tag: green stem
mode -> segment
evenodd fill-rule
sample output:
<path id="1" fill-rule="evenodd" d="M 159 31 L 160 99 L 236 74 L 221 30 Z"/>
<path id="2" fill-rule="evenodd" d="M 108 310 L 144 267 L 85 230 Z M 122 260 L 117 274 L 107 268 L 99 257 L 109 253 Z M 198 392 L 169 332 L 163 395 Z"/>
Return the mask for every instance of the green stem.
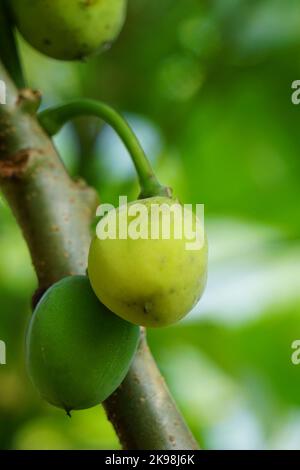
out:
<path id="1" fill-rule="evenodd" d="M 25 83 L 21 66 L 17 47 L 13 30 L 14 25 L 13 20 L 10 14 L 7 0 L 0 0 L 0 56 L 8 72 L 14 80 L 14 81 L 19 88 L 25 88 Z"/>
<path id="2" fill-rule="evenodd" d="M 47 109 L 39 114 L 39 122 L 51 137 L 59 132 L 63 125 L 74 118 L 85 115 L 95 116 L 100 118 L 106 122 L 114 129 L 121 139 L 129 152 L 138 175 L 141 191 L 140 197 L 150 197 L 159 195 L 170 196 L 170 190 L 159 183 L 154 173 L 153 169 L 142 148 L 135 134 L 123 117 L 119 113 L 109 106 L 101 102 L 90 100 L 79 100 L 59 106 Z"/>

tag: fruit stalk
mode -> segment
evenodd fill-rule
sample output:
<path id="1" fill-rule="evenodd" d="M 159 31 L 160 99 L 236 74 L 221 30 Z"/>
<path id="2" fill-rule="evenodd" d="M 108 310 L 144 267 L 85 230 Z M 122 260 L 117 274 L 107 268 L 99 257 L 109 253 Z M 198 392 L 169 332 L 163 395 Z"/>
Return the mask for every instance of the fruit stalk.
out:
<path id="1" fill-rule="evenodd" d="M 136 136 L 128 124 L 122 116 L 112 108 L 106 104 L 98 101 L 83 99 L 59 106 L 50 108 L 44 111 L 39 114 L 39 121 L 41 125 L 50 136 L 57 134 L 64 125 L 69 121 L 77 117 L 85 115 L 98 117 L 110 125 L 120 137 L 127 149 L 135 167 L 138 176 L 141 189 L 141 193 L 140 197 L 163 196 L 170 196 L 170 190 L 159 183 L 154 173 L 153 169 L 142 148 Z"/>
<path id="2" fill-rule="evenodd" d="M 82 182 L 75 182 L 70 179 L 50 139 L 37 122 L 34 111 L 38 104 L 39 96 L 31 90 L 18 91 L 0 61 L 0 78 L 6 82 L 8 93 L 8 105 L 0 106 L 0 186 L 14 214 L 27 242 L 39 282 L 39 290 L 36 297 L 56 281 L 70 274 L 84 274 L 87 266 L 87 255 L 90 242 L 89 226 L 98 202 L 96 193 Z M 133 449 L 196 449 L 197 445 L 168 391 L 147 346 L 144 335 L 128 375 L 120 388 L 103 404 L 117 432 L 123 447 Z"/>

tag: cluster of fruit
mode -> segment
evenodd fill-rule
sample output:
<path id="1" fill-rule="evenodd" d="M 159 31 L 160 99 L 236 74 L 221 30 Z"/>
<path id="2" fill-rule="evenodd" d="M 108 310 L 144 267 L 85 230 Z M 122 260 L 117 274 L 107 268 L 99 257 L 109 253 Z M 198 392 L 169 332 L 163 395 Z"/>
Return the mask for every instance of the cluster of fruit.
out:
<path id="1" fill-rule="evenodd" d="M 184 235 L 179 239 L 172 235 L 168 238 L 124 239 L 120 237 L 101 239 L 95 235 L 90 245 L 87 276 L 73 276 L 60 280 L 45 293 L 37 305 L 31 321 L 27 337 L 27 361 L 31 377 L 43 397 L 50 403 L 68 411 L 91 407 L 103 401 L 116 390 L 126 375 L 134 356 L 139 340 L 140 326 L 151 327 L 167 326 L 178 321 L 188 313 L 199 299 L 205 287 L 207 264 L 207 245 L 205 235 L 200 249 L 192 251 L 186 250 L 186 244 L 190 240 Z M 66 60 L 80 58 L 97 50 L 115 38 L 123 24 L 127 0 L 12 0 L 11 4 L 17 27 L 26 39 L 39 50 L 53 57 Z M 171 208 L 178 200 L 154 192 L 138 202 L 148 208 L 153 203 L 159 206 L 166 205 Z M 123 206 L 116 211 L 116 219 L 123 218 Z M 40 20 L 33 25 L 32 15 L 37 15 Z M 195 227 L 200 227 L 195 216 L 193 214 Z M 92 106 L 97 110 L 107 107 Z M 93 105 L 85 102 L 84 107 Z M 69 106 L 68 112 L 74 108 Z M 106 214 L 102 220 L 110 216 Z"/>

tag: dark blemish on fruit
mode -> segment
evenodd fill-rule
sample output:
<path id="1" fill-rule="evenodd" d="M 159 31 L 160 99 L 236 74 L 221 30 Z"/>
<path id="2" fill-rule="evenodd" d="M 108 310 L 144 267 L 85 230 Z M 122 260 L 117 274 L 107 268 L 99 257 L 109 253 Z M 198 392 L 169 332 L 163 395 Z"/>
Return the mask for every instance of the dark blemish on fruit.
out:
<path id="1" fill-rule="evenodd" d="M 52 43 L 50 39 L 49 38 L 45 38 L 43 41 L 43 42 L 46 46 L 50 46 Z"/>
<path id="2" fill-rule="evenodd" d="M 132 309 L 136 306 L 135 305 L 131 303 L 126 303 L 125 301 L 125 306 L 130 309 Z"/>

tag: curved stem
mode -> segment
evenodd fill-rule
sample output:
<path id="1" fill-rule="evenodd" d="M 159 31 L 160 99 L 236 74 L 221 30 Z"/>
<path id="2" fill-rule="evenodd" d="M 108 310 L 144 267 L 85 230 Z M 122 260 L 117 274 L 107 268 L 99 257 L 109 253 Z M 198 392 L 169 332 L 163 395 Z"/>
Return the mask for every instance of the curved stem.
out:
<path id="1" fill-rule="evenodd" d="M 40 123 L 50 136 L 52 136 L 59 132 L 63 125 L 74 118 L 79 116 L 88 115 L 99 117 L 107 123 L 114 129 L 121 139 L 126 147 L 131 157 L 138 175 L 141 191 L 140 197 L 148 197 L 160 195 L 166 196 L 170 196 L 170 190 L 159 183 L 154 173 L 153 169 L 142 148 L 135 134 L 123 117 L 119 113 L 109 106 L 101 102 L 90 100 L 79 100 L 56 107 L 50 108 L 40 113 L 38 117 Z"/>
<path id="2" fill-rule="evenodd" d="M 25 88 L 25 83 L 18 52 L 14 35 L 13 28 L 14 24 L 10 14 L 7 0 L 1 0 L 0 3 L 0 56 L 7 70 L 14 80 L 14 81 L 19 88 Z"/>

